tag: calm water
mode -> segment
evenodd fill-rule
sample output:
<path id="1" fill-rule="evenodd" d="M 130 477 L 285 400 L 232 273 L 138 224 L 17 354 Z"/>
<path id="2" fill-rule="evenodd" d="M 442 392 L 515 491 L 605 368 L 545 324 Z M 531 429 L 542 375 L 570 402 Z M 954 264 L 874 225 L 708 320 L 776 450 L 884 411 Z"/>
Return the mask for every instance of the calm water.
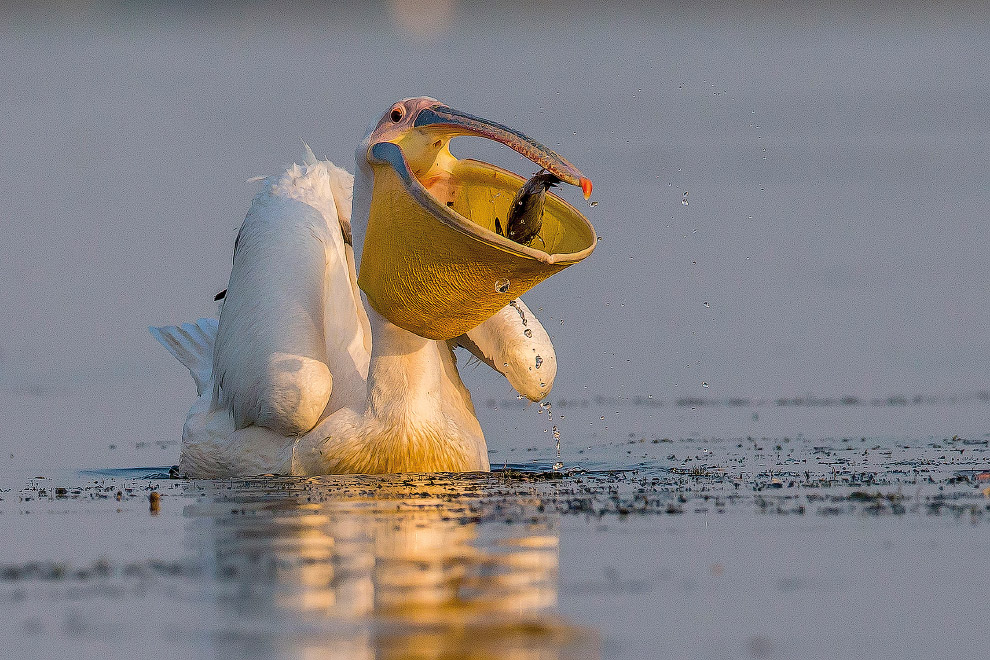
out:
<path id="1" fill-rule="evenodd" d="M 988 255 L 986 164 L 990 121 L 990 16 L 983 7 L 870 9 L 864 2 L 836 13 L 744 3 L 731 7 L 598 10 L 569 3 L 501 11 L 468 3 L 404 13 L 397 1 L 370 11 L 285 11 L 247 5 L 193 15 L 159 5 L 133 11 L 93 4 L 66 11 L 0 10 L 1 77 L 0 296 L 0 609 L 8 623 L 0 639 L 17 656 L 127 657 L 150 651 L 169 657 L 656 657 L 944 657 L 985 651 L 987 471 Z M 523 130 L 563 153 L 595 181 L 594 207 L 582 206 L 603 238 L 594 255 L 525 296 L 553 335 L 560 365 L 551 414 L 522 404 L 484 365 L 465 369 L 496 465 L 537 470 L 464 477 L 186 482 L 106 470 L 176 463 L 181 422 L 194 393 L 187 372 L 150 339 L 145 327 L 216 314 L 212 296 L 226 285 L 233 239 L 256 187 L 246 179 L 278 171 L 301 156 L 301 140 L 350 169 L 355 142 L 393 100 L 421 93 Z M 529 164 L 477 140 L 464 140 L 460 150 L 529 173 Z M 568 471 L 563 479 L 548 478 L 557 426 Z M 162 493 L 157 516 L 149 512 L 149 491 Z"/>
<path id="2" fill-rule="evenodd" d="M 0 602 L 6 622 L 0 641 L 18 657 L 126 657 L 151 652 L 169 657 L 500 658 L 698 657 L 938 657 L 977 654 L 986 642 L 982 602 L 990 563 L 984 549 L 990 514 L 990 456 L 985 439 L 953 439 L 919 444 L 838 437 L 817 445 L 803 440 L 741 438 L 737 440 L 629 441 L 608 446 L 607 456 L 626 456 L 635 469 L 617 470 L 510 466 L 490 474 L 366 477 L 260 478 L 205 482 L 167 479 L 168 468 L 94 471 L 58 477 L 37 477 L 0 494 L 0 527 L 7 542 L 0 568 Z"/>

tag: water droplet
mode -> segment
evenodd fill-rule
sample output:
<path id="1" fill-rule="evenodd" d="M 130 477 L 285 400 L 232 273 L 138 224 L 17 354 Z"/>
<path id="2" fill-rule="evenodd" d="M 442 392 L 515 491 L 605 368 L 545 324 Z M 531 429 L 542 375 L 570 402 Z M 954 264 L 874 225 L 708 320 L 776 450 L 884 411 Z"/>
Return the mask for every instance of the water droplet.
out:
<path id="1" fill-rule="evenodd" d="M 591 207 L 595 207 L 598 205 L 598 201 L 594 200 L 593 200 L 589 202 L 589 206 Z"/>
<path id="2" fill-rule="evenodd" d="M 563 462 L 559 461 L 558 461 L 553 464 L 552 468 L 555 472 L 563 468 L 564 466 Z"/>
<path id="3" fill-rule="evenodd" d="M 710 308 L 710 303 L 707 301 L 706 301 L 703 303 L 705 308 Z"/>
<path id="4" fill-rule="evenodd" d="M 535 359 L 535 365 L 538 370 L 541 366 L 543 362 L 543 358 L 539 355 L 537 355 Z"/>
<path id="5" fill-rule="evenodd" d="M 709 386 L 707 382 L 703 382 L 702 385 L 704 388 L 708 388 Z"/>
<path id="6" fill-rule="evenodd" d="M 601 420 L 605 420 L 605 416 L 603 414 L 600 418 Z"/>
<path id="7" fill-rule="evenodd" d="M 682 198 L 681 203 L 683 206 L 687 206 L 689 204 L 688 197 L 688 191 L 684 191 Z"/>
<path id="8" fill-rule="evenodd" d="M 532 330 L 527 328 L 527 329 L 524 330 L 524 334 L 527 338 L 531 338 L 532 336 Z"/>
<path id="9" fill-rule="evenodd" d="M 497 280 L 495 283 L 495 290 L 500 293 L 505 293 L 508 291 L 510 284 L 509 280 L 505 279 L 503 280 Z"/>

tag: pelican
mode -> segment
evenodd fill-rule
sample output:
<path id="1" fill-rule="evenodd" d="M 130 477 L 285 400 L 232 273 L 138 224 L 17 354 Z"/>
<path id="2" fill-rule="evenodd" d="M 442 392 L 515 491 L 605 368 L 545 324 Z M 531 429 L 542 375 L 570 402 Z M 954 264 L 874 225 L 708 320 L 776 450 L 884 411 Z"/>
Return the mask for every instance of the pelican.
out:
<path id="1" fill-rule="evenodd" d="M 198 392 L 184 424 L 179 470 L 192 478 L 216 478 L 270 473 L 303 474 L 489 471 L 488 449 L 469 394 L 459 376 L 453 349 L 461 346 L 504 376 L 519 394 L 535 402 L 549 395 L 556 373 L 556 356 L 546 330 L 517 294 L 564 266 L 586 257 L 595 246 L 594 230 L 576 210 L 554 196 L 562 216 L 577 217 L 587 225 L 577 242 L 548 237 L 562 246 L 555 254 L 516 244 L 494 233 L 496 209 L 509 205 L 488 182 L 519 188 L 521 178 L 488 164 L 454 158 L 447 147 L 454 136 L 474 135 L 504 143 L 564 182 L 581 187 L 587 199 L 592 185 L 574 166 L 546 147 L 507 127 L 457 111 L 426 96 L 392 104 L 355 151 L 356 176 L 307 152 L 304 163 L 263 181 L 235 241 L 232 271 L 218 318 L 148 329 L 190 371 Z M 513 272 L 490 288 L 489 273 Z"/>

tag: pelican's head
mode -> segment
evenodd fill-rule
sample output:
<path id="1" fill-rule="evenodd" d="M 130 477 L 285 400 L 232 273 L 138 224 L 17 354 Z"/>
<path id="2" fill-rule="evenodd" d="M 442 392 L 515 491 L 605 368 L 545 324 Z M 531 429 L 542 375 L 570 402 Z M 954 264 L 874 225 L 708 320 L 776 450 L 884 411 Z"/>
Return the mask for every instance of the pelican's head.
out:
<path id="1" fill-rule="evenodd" d="M 506 145 L 566 182 L 580 187 L 586 199 L 591 195 L 592 184 L 575 166 L 538 142 L 506 126 L 455 110 L 428 96 L 399 101 L 388 110 L 363 142 L 367 153 L 361 154 L 369 163 L 389 157 L 389 151 L 380 149 L 378 156 L 372 153 L 376 146 L 383 143 L 398 145 L 413 174 L 429 189 L 439 180 L 449 175 L 457 159 L 449 151 L 450 139 L 459 136 L 475 136 L 490 139 Z"/>
<path id="2" fill-rule="evenodd" d="M 427 338 L 448 339 L 463 334 L 546 277 L 590 255 L 597 240 L 593 227 L 579 211 L 556 196 L 548 193 L 541 230 L 530 246 L 523 246 L 495 232 L 498 221 L 505 222 L 511 201 L 526 179 L 489 163 L 455 157 L 448 148 L 452 137 L 476 136 L 505 144 L 564 182 L 580 187 L 586 199 L 593 185 L 574 165 L 543 145 L 506 126 L 457 111 L 432 98 L 422 97 L 402 100 L 392 105 L 360 144 L 355 154 L 358 174 L 355 186 L 355 229 L 364 231 L 359 283 L 375 310 L 397 325 Z"/>

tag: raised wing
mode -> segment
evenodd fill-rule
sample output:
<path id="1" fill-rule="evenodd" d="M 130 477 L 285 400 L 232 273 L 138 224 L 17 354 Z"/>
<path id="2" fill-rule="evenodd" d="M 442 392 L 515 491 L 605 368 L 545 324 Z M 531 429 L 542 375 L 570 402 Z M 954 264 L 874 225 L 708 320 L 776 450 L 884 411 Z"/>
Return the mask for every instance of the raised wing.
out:
<path id="1" fill-rule="evenodd" d="M 267 179 L 255 198 L 238 235 L 231 274 L 221 313 L 213 362 L 214 385 L 213 406 L 231 410 L 236 429 L 258 424 L 284 435 L 296 435 L 310 430 L 323 415 L 363 398 L 370 348 L 370 333 L 364 309 L 358 297 L 351 248 L 345 242 L 339 207 L 350 210 L 349 192 L 353 179 L 344 170 L 312 158 L 305 166 L 292 166 L 280 179 Z"/>

